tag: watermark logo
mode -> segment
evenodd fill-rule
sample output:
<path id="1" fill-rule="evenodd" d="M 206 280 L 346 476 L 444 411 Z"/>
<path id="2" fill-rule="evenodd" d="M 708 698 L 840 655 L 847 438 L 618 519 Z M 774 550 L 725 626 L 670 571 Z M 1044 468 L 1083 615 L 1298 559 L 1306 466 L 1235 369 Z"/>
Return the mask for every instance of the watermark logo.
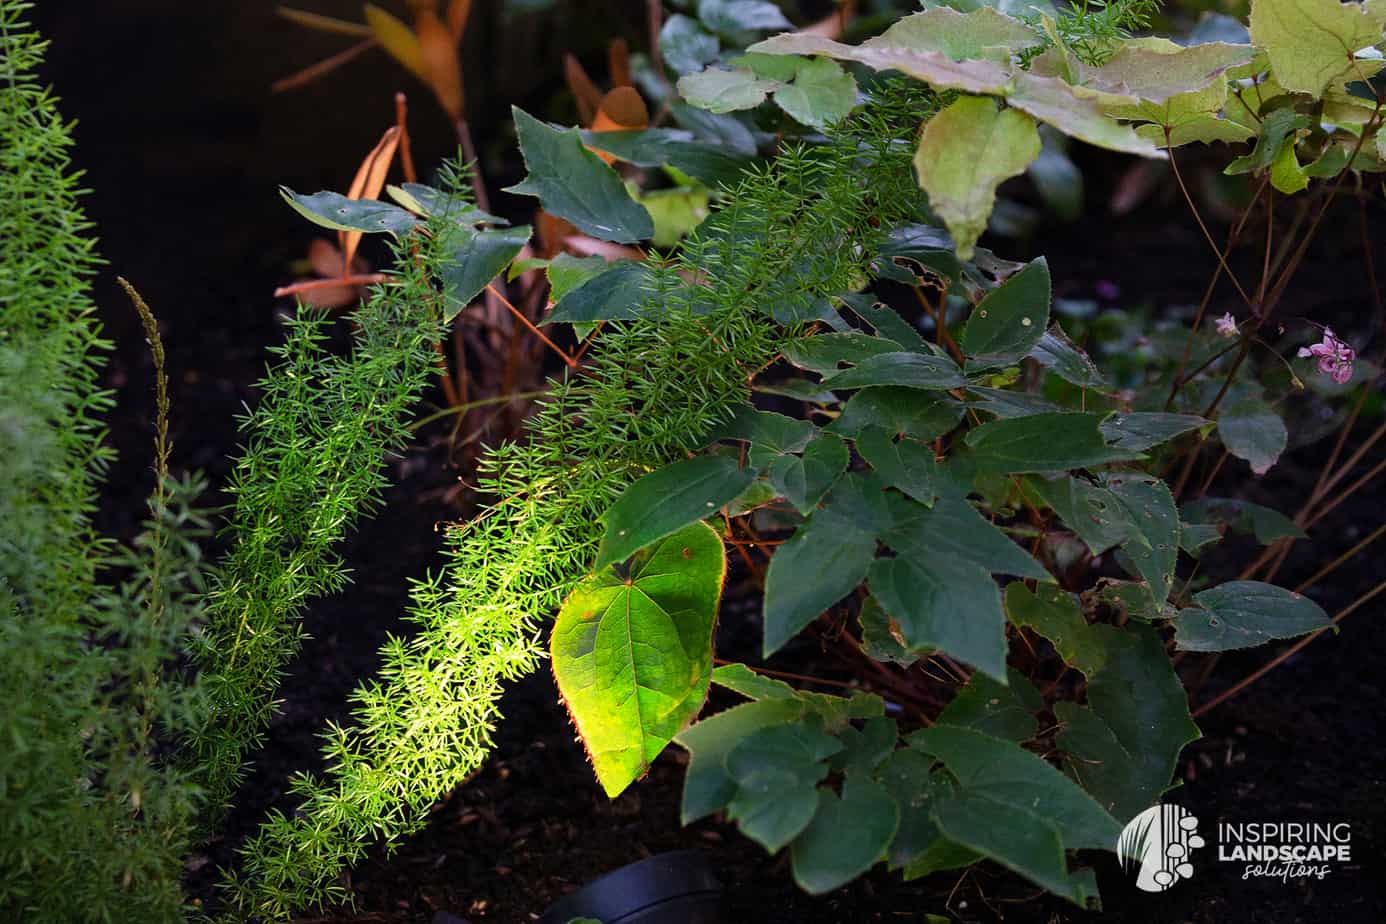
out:
<path id="1" fill-rule="evenodd" d="M 1242 879 L 1261 878 L 1277 878 L 1284 882 L 1294 879 L 1312 878 L 1321 880 L 1331 872 L 1336 864 L 1348 864 L 1352 860 L 1350 824 L 1343 822 L 1317 822 L 1283 821 L 1277 822 L 1221 823 L 1218 827 L 1218 861 L 1243 865 Z"/>
<path id="2" fill-rule="evenodd" d="M 1204 846 L 1205 841 L 1198 833 L 1198 819 L 1179 805 L 1155 805 L 1134 817 L 1123 830 L 1118 840 L 1116 851 L 1123 868 L 1134 875 L 1137 887 L 1148 892 L 1163 892 L 1183 879 L 1191 878 L 1195 872 L 1191 862 L 1191 851 Z"/>

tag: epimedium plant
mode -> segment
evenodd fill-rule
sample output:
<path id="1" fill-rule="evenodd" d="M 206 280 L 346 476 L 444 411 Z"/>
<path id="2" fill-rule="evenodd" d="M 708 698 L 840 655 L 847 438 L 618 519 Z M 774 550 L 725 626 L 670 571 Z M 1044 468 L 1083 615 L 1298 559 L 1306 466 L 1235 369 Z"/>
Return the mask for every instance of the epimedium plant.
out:
<path id="1" fill-rule="evenodd" d="M 324 729 L 324 770 L 293 779 L 294 811 L 270 816 L 225 876 L 224 918 L 281 920 L 305 906 L 348 897 L 339 875 L 374 843 L 402 838 L 487 758 L 502 685 L 541 664 L 547 615 L 552 669 L 604 789 L 616 795 L 673 741 L 690 751 L 682 815 L 687 822 L 722 810 L 771 852 L 788 848 L 796 881 L 812 892 L 831 890 L 883 861 L 911 877 L 991 858 L 1079 905 L 1096 898 L 1092 872 L 1070 866 L 1066 851 L 1114 848 L 1121 825 L 1168 789 L 1179 750 L 1199 734 L 1166 647 L 1215 652 L 1323 630 L 1328 616 L 1303 595 L 1248 578 L 1211 585 L 1180 567 L 1231 528 L 1266 542 L 1301 535 L 1305 520 L 1225 497 L 1177 502 L 1204 447 L 1215 446 L 1264 473 L 1287 446 L 1280 411 L 1298 385 L 1359 388 L 1375 371 L 1331 330 L 1278 348 L 1261 338 L 1337 189 L 1378 166 L 1380 7 L 1256 0 L 1249 32 L 1191 45 L 1126 36 L 1150 11 L 1139 1 L 1058 12 L 1042 3 L 963 11 L 940 5 L 895 21 L 867 20 L 862 42 L 844 43 L 845 19 L 756 41 L 791 26 L 774 3 L 704 0 L 662 22 L 657 50 L 635 77 L 680 128 L 568 129 L 513 111 L 528 177 L 512 189 L 614 256 L 530 253 L 531 226 L 513 226 L 468 202 L 461 165 L 387 189 L 391 202 L 327 192 L 282 195 L 305 218 L 346 235 L 389 234 L 395 263 L 353 317 L 358 335 L 345 357 L 324 350 L 325 318 L 302 313 L 266 377 L 232 487 L 227 559 L 208 570 L 171 534 L 202 527 L 186 485 L 156 493 L 150 547 L 161 551 L 120 594 L 99 594 L 89 528 L 92 367 L 95 337 L 84 312 L 50 325 L 4 321 L 42 349 L 0 351 L 0 360 L 49 365 L 3 383 L 64 382 L 52 414 L 37 393 L 16 393 L 45 458 L 21 472 L 38 486 L 2 498 L 30 522 L 50 496 L 55 528 L 2 534 L 75 579 L 30 586 L 32 568 L 6 572 L 3 602 L 45 647 L 8 678 L 73 675 L 67 724 L 116 715 L 88 744 L 60 734 L 37 701 L 24 717 L 67 763 L 53 811 L 21 814 L 15 868 L 34 870 L 33 832 L 96 804 L 140 845 L 155 875 L 133 870 L 116 890 L 101 866 L 101 907 L 120 908 L 120 890 L 158 889 L 152 917 L 176 918 L 177 855 L 228 803 L 271 715 L 280 676 L 304 638 L 296 618 L 308 601 L 346 583 L 335 542 L 379 500 L 385 453 L 404 444 L 446 326 L 503 276 L 543 272 L 553 307 L 542 320 L 565 367 L 520 439 L 489 450 L 477 478 L 490 505 L 446 534 L 444 568 L 414 584 L 411 635 L 385 644 L 381 671 L 353 693 L 351 721 Z M 978 245 L 1000 184 L 1036 162 L 1042 123 L 1070 138 L 1154 160 L 1190 142 L 1251 144 L 1227 169 L 1259 183 L 1252 204 L 1327 187 L 1302 234 L 1244 288 L 1213 241 L 1218 268 L 1244 297 L 1246 311 L 1168 335 L 1153 375 L 1094 361 L 1059 324 L 1046 260 L 1015 264 Z M 867 689 L 847 697 L 804 692 L 738 663 L 714 668 L 713 643 L 730 546 L 754 574 L 765 555 L 762 651 L 768 657 L 810 631 L 857 654 Z M 16 173 L 80 231 L 59 161 L 46 174 Z M 93 638 L 136 641 L 130 664 L 72 655 Z M 918 689 L 923 668 L 955 677 L 962 689 L 945 705 Z M 5 98 L 9 123 L 51 105 L 27 85 Z M 714 682 L 749 701 L 695 722 Z M 28 876 L 0 896 L 47 909 Z M 79 277 L 89 258 L 81 237 L 61 237 Z M 924 315 L 886 302 L 889 287 L 915 294 Z M 41 762 L 0 764 L 10 781 Z M 6 43 L 18 24 L 12 3 L 3 8 Z M 129 613 L 167 613 L 152 631 Z M 28 260 L 40 247 L 26 236 L 13 251 Z"/>

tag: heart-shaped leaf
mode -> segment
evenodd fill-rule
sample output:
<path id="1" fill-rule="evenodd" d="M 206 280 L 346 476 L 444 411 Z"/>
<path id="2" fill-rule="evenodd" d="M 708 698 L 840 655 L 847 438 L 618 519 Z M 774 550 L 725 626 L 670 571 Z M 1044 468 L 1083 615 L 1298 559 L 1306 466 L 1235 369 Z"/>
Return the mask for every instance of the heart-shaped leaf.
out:
<path id="1" fill-rule="evenodd" d="M 661 750 L 700 712 L 710 682 L 712 666 L 711 642 L 725 573 L 725 557 L 720 537 L 707 524 L 697 523 L 666 538 L 639 554 L 625 572 L 605 567 L 581 583 L 566 599 L 554 627 L 551 641 L 554 675 L 605 792 L 613 798 L 644 773 Z"/>

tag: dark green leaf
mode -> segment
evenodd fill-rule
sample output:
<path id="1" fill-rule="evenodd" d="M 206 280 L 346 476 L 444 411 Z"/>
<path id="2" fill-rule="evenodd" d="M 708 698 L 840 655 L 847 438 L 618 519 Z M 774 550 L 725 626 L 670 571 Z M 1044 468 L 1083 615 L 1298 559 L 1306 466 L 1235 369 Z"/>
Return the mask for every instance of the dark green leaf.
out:
<path id="1" fill-rule="evenodd" d="M 1028 355 L 1065 380 L 1082 388 L 1101 389 L 1107 387 L 1107 381 L 1087 354 L 1077 347 L 1058 324 L 1052 324 Z"/>
<path id="2" fill-rule="evenodd" d="M 724 440 L 744 440 L 751 444 L 750 460 L 755 467 L 763 468 L 771 464 L 782 454 L 801 452 L 819 432 L 811 422 L 773 412 L 763 411 L 745 404 L 735 410 L 732 417 L 716 431 L 714 438 Z"/>
<path id="3" fill-rule="evenodd" d="M 1090 625 L 1085 618 L 1077 597 L 1052 585 L 1039 584 L 1033 593 L 1020 582 L 1014 582 L 1006 587 L 1005 606 L 1010 621 L 1018 627 L 1028 627 L 1051 642 L 1064 661 L 1090 678 L 1101 669 L 1105 661 L 1108 644 L 1106 633 L 1113 631 L 1111 627 Z"/>
<path id="4" fill-rule="evenodd" d="M 1101 431 L 1113 447 L 1140 452 L 1169 440 L 1183 433 L 1208 423 L 1207 419 L 1194 415 L 1151 412 L 1118 413 L 1111 414 L 1101 425 Z"/>
<path id="5" fill-rule="evenodd" d="M 1099 427 L 1106 415 L 1099 413 L 1050 413 L 992 421 L 969 432 L 965 442 L 970 446 L 979 469 L 986 472 L 1011 473 L 1058 472 L 1136 458 L 1139 454 L 1107 446 Z"/>
<path id="6" fill-rule="evenodd" d="M 728 773 L 737 783 L 737 792 L 727 806 L 728 818 L 738 822 L 742 833 L 756 841 L 771 853 L 777 852 L 808 826 L 817 808 L 816 784 L 828 774 L 829 768 L 824 759 L 842 748 L 840 741 L 802 723 L 789 723 L 764 728 L 744 738 L 728 753 L 725 762 Z"/>
<path id="7" fill-rule="evenodd" d="M 456 249 L 451 260 L 441 269 L 441 276 L 447 306 L 444 311 L 444 321 L 450 321 L 497 276 L 501 273 L 529 241 L 531 230 L 527 225 L 513 228 L 478 231 L 464 227 L 458 229 L 454 238 Z"/>
<path id="8" fill-rule="evenodd" d="M 396 202 L 415 213 L 428 216 L 442 215 L 464 225 L 486 224 L 505 225 L 510 224 L 504 219 L 483 211 L 464 199 L 446 194 L 439 190 L 423 184 L 406 182 L 399 186 L 387 185 L 386 190 Z"/>
<path id="9" fill-rule="evenodd" d="M 843 745 L 843 750 L 834 755 L 829 762 L 832 769 L 849 775 L 868 774 L 884 761 L 895 749 L 898 738 L 898 727 L 895 719 L 879 716 L 866 721 L 860 730 L 851 725 L 847 725 L 837 731 L 836 736 Z"/>
<path id="10" fill-rule="evenodd" d="M 735 459 L 724 456 L 705 456 L 672 463 L 643 477 L 628 487 L 602 517 L 605 529 L 593 570 L 598 570 L 628 557 L 638 550 L 691 524 L 714 514 L 719 507 L 733 500 L 745 490 L 754 479 L 754 473 L 739 468 Z"/>
<path id="11" fill-rule="evenodd" d="M 767 658 L 828 608 L 854 590 L 865 577 L 875 555 L 875 537 L 869 532 L 842 525 L 839 520 L 822 516 L 821 511 L 799 529 L 771 558 L 765 583 L 763 653 Z"/>
<path id="12" fill-rule="evenodd" d="M 1239 533 L 1253 535 L 1261 544 L 1268 544 L 1282 538 L 1303 538 L 1307 535 L 1293 520 L 1276 510 L 1242 500 L 1229 498 L 1204 498 L 1184 504 L 1181 515 L 1189 522 L 1200 523 L 1208 521 L 1222 524 Z"/>
<path id="13" fill-rule="evenodd" d="M 910 739 L 913 745 L 941 760 L 958 781 L 961 792 L 985 793 L 986 797 L 1021 811 L 1028 811 L 1052 825 L 1059 833 L 1066 849 L 1112 849 L 1120 832 L 1120 826 L 1112 816 L 1072 781 L 1044 760 L 1017 745 L 971 729 L 937 725 L 913 734 Z M 1018 830 L 1021 826 L 1014 821 L 1011 826 Z"/>
<path id="14" fill-rule="evenodd" d="M 792 454 L 782 455 L 772 463 L 770 473 L 771 481 L 784 497 L 803 515 L 810 514 L 840 475 L 846 470 L 851 457 L 845 442 L 832 433 L 823 433 L 808 444 L 801 456 Z"/>
<path id="15" fill-rule="evenodd" d="M 719 43 L 716 37 L 705 31 L 696 20 L 681 14 L 674 14 L 667 19 L 661 29 L 659 37 L 660 52 L 664 62 L 678 74 L 685 74 L 700 71 L 708 64 L 716 60 L 719 52 Z"/>
<path id="16" fill-rule="evenodd" d="M 1005 619 L 996 582 L 982 567 L 942 558 L 903 556 L 890 559 L 880 558 L 871 565 L 868 580 L 873 595 L 896 622 L 910 650 L 940 649 L 1005 683 Z"/>
<path id="17" fill-rule="evenodd" d="M 1122 506 L 1134 529 L 1123 545 L 1123 550 L 1131 559 L 1138 575 L 1148 583 L 1157 605 L 1162 605 L 1168 598 L 1172 588 L 1180 541 L 1180 522 L 1177 508 L 1168 488 L 1160 480 L 1147 477 L 1121 475 L 1108 478 L 1107 487 Z"/>
<path id="18" fill-rule="evenodd" d="M 956 427 L 965 410 L 964 405 L 947 394 L 921 391 L 917 389 L 898 387 L 872 387 L 859 390 L 846 402 L 838 418 L 826 428 L 844 437 L 855 438 L 872 428 L 878 428 L 892 435 L 902 435 L 923 441 L 929 441 L 945 434 Z"/>
<path id="19" fill-rule="evenodd" d="M 838 390 L 875 386 L 898 386 L 921 389 L 946 389 L 960 386 L 965 383 L 961 370 L 947 357 L 910 352 L 890 352 L 867 357 L 850 369 L 839 372 L 824 379 L 822 387 Z"/>
<path id="20" fill-rule="evenodd" d="M 971 728 L 1001 739 L 1022 742 L 1033 738 L 1039 729 L 1036 715 L 1045 705 L 1043 698 L 1026 677 L 1009 667 L 1006 672 L 1007 681 L 1004 685 L 979 672 L 973 674 L 964 688 L 935 719 L 935 723 Z"/>
<path id="21" fill-rule="evenodd" d="M 324 191 L 309 195 L 299 194 L 281 185 L 280 194 L 293 209 L 313 223 L 333 230 L 371 232 L 386 232 L 398 235 L 408 231 L 419 223 L 419 219 L 408 211 L 374 199 L 351 199 L 336 192 Z"/>
<path id="22" fill-rule="evenodd" d="M 624 161 L 643 167 L 656 168 L 669 165 L 714 188 L 736 184 L 750 159 L 719 146 L 694 140 L 691 132 L 681 130 L 656 128 L 637 131 L 585 131 L 582 136 L 587 145 L 609 153 Z"/>
<path id="23" fill-rule="evenodd" d="M 936 465 L 932 449 L 908 438 L 896 443 L 890 433 L 880 427 L 872 426 L 865 429 L 856 441 L 858 451 L 885 483 L 900 490 L 926 506 L 931 506 L 938 491 Z"/>
<path id="24" fill-rule="evenodd" d="M 603 240 L 624 243 L 634 243 L 651 237 L 654 232 L 653 222 L 645 209 L 631 199 L 617 173 L 583 145 L 580 133 L 575 129 L 558 129 L 537 120 L 517 107 L 512 107 L 514 122 L 529 175 L 523 182 L 508 188 L 509 192 L 537 197 L 546 211 L 570 222 L 584 233 Z"/>
<path id="25" fill-rule="evenodd" d="M 697 7 L 698 18 L 709 30 L 733 39 L 740 38 L 747 32 L 788 30 L 794 28 L 777 5 L 769 0 L 699 0 Z"/>
<path id="26" fill-rule="evenodd" d="M 1000 286 L 988 294 L 975 308 L 964 329 L 960 345 L 969 362 L 969 372 L 974 363 L 981 368 L 1014 363 L 1027 355 L 1040 343 L 1048 324 L 1051 295 L 1050 275 L 1046 260 L 1041 256 L 1010 277 Z"/>
<path id="27" fill-rule="evenodd" d="M 1250 463 L 1253 472 L 1258 475 L 1265 474 L 1275 463 L 1287 446 L 1288 434 L 1283 418 L 1260 398 L 1245 398 L 1222 409 L 1218 417 L 1218 433 L 1228 451 L 1233 455 Z"/>
<path id="28" fill-rule="evenodd" d="M 829 789 L 820 789 L 818 809 L 811 824 L 794 842 L 791 850 L 794 879 L 809 894 L 821 894 L 837 888 L 869 870 L 883 855 L 895 834 L 900 816 L 897 804 L 880 784 L 858 777 L 849 777 L 843 787 L 841 800 Z"/>
<path id="29" fill-rule="evenodd" d="M 862 630 L 862 647 L 868 655 L 878 661 L 888 661 L 907 666 L 920 659 L 907 649 L 898 623 L 884 611 L 879 602 L 873 597 L 868 597 L 862 604 L 858 617 Z"/>
<path id="30" fill-rule="evenodd" d="M 724 767 L 725 757 L 740 741 L 760 729 L 798 719 L 804 712 L 804 704 L 793 698 L 778 698 L 742 704 L 699 721 L 675 736 L 675 742 L 689 751 L 691 756 L 685 776 L 680 822 L 686 825 L 724 808 L 736 794 L 737 784 Z"/>
<path id="31" fill-rule="evenodd" d="M 1176 674 L 1160 637 L 1150 626 L 1131 624 L 1120 630 L 1103 626 L 1106 654 L 1104 666 L 1089 678 L 1088 701 L 1091 719 L 1087 715 L 1062 729 L 1057 742 L 1070 754 L 1069 770 L 1086 790 L 1123 823 L 1153 803 L 1168 789 L 1183 746 L 1201 735 L 1190 717 L 1185 689 Z M 1056 715 L 1063 723 L 1073 716 L 1075 710 L 1057 708 L 1068 704 L 1056 704 Z"/>
<path id="32" fill-rule="evenodd" d="M 948 233 L 943 229 L 927 225 L 913 224 L 894 228 L 889 233 L 884 243 L 878 248 L 878 259 L 897 265 L 907 262 L 915 265 L 933 275 L 951 282 L 961 282 L 963 275 L 963 265 L 956 256 L 954 243 Z"/>
<path id="33" fill-rule="evenodd" d="M 1198 651 L 1221 651 L 1255 646 L 1276 639 L 1293 637 L 1327 628 L 1331 623 L 1324 611 L 1315 603 L 1302 595 L 1277 586 L 1255 581 L 1231 581 L 1198 593 L 1193 596 L 1194 607 L 1182 609 L 1175 623 L 1175 641 L 1180 649 Z"/>
<path id="34" fill-rule="evenodd" d="M 935 850 L 941 855 L 947 853 L 945 840 L 931 816 L 931 810 L 938 800 L 951 796 L 955 788 L 946 772 L 933 770 L 934 761 L 916 748 L 898 749 L 888 757 L 876 773 L 877 778 L 900 807 L 900 820 L 896 834 L 889 847 L 886 858 L 889 868 L 896 869 L 918 861 L 926 851 Z M 954 850 L 954 856 L 960 861 L 955 865 L 966 865 L 976 859 L 976 854 L 965 850 Z"/>
<path id="35" fill-rule="evenodd" d="M 646 294 L 646 283 L 649 278 L 649 270 L 644 264 L 635 262 L 620 262 L 579 285 L 558 299 L 553 310 L 545 320 L 545 324 L 560 323 L 585 324 L 603 320 L 636 320 L 639 316 L 639 310 Z"/>
<path id="36" fill-rule="evenodd" d="M 1111 491 L 1080 478 L 1065 475 L 1054 479 L 1035 478 L 1027 479 L 1025 484 L 1038 493 L 1044 504 L 1052 508 L 1067 526 L 1083 540 L 1092 555 L 1099 555 L 1126 539 L 1135 530 L 1124 508 Z"/>
<path id="37" fill-rule="evenodd" d="M 897 353 L 902 348 L 892 340 L 881 337 L 873 337 L 857 332 L 842 332 L 817 335 L 790 341 L 782 347 L 785 358 L 795 366 L 825 375 L 836 373 L 841 363 L 859 363 L 875 355 Z"/>
<path id="38" fill-rule="evenodd" d="M 967 406 L 992 414 L 999 418 L 1012 418 L 1062 412 L 1060 407 L 1042 396 L 1026 392 L 972 385 L 967 388 L 968 394 L 977 398 L 967 402 Z"/>
<path id="39" fill-rule="evenodd" d="M 1044 567 L 986 519 L 964 497 L 944 495 L 929 511 L 919 507 L 917 516 L 905 522 L 897 522 L 890 531 L 880 538 L 903 557 L 943 559 L 975 565 L 993 573 L 1002 573 L 1051 582 L 1052 577 Z"/>

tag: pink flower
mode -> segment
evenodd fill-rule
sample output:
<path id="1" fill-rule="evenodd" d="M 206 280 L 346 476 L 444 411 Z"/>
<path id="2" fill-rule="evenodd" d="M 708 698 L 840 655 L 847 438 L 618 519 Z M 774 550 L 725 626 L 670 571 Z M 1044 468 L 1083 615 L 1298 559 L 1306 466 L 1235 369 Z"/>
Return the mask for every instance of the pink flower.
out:
<path id="1" fill-rule="evenodd" d="M 1216 321 L 1216 330 L 1219 335 L 1228 338 L 1235 337 L 1238 333 L 1236 321 L 1232 314 L 1226 313 Z"/>
<path id="2" fill-rule="evenodd" d="M 1324 327 L 1322 341 L 1305 348 L 1300 348 L 1297 355 L 1302 358 L 1318 358 L 1318 371 L 1329 376 L 1338 384 L 1345 384 L 1351 379 L 1353 371 L 1352 364 L 1355 359 L 1355 350 L 1335 336 L 1330 328 Z"/>

